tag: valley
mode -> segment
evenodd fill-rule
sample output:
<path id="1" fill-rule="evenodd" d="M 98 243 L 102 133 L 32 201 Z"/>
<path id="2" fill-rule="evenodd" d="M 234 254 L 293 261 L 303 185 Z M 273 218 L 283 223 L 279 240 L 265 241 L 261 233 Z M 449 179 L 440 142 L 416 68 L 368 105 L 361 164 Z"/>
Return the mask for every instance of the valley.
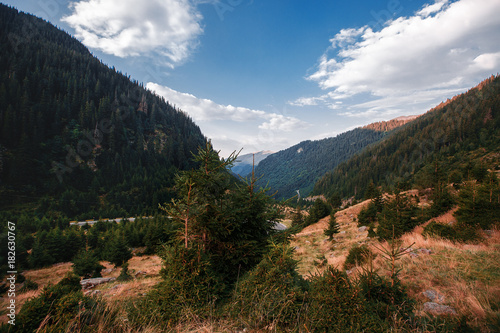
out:
<path id="1" fill-rule="evenodd" d="M 405 95 L 381 96 L 385 93 L 420 83 L 409 76 L 398 77 L 399 87 L 364 91 L 364 84 L 340 85 L 332 91 L 333 73 L 351 60 L 328 59 L 326 52 L 318 61 L 321 69 L 305 78 L 325 89 L 320 96 L 289 99 L 282 111 L 268 105 L 266 111 L 233 106 L 229 102 L 247 93 L 243 87 L 233 86 L 223 99 L 227 105 L 164 87 L 169 99 L 147 89 L 152 82 L 139 82 L 96 56 L 95 50 L 47 20 L 0 3 L 0 332 L 497 332 L 500 330 L 500 75 L 481 71 L 481 81 L 462 81 L 462 74 L 495 64 L 497 53 L 474 57 L 474 66 L 457 74 L 460 79 L 440 91 L 442 82 L 416 92 L 412 102 Z M 363 27 L 361 30 L 341 30 L 327 52 L 350 45 L 340 53 L 345 55 L 360 46 L 355 38 L 374 43 L 367 37 L 378 32 Z M 443 19 L 433 13 L 469 1 L 437 2 L 417 13 L 418 20 Z M 170 59 L 163 67 L 174 73 L 182 54 L 155 53 L 155 56 Z M 148 69 L 154 80 L 164 76 L 184 87 L 180 75 Z M 200 15 L 193 7 L 183 17 L 196 17 L 190 26 L 201 35 Z M 281 149 L 294 134 L 310 133 L 309 138 Z M 226 76 L 214 74 L 206 91 L 198 87 L 198 93 L 219 90 L 211 81 L 223 81 Z M 94 10 L 81 3 L 68 5 L 68 11 Z M 120 66 L 129 56 L 140 57 L 142 50 L 120 54 Z M 217 132 L 211 139 L 202 128 L 212 131 L 223 124 L 228 133 Z M 245 99 L 257 108 L 266 104 L 250 94 Z M 179 0 L 179 7 L 165 9 L 181 12 L 193 4 Z M 444 102 L 419 110 L 438 94 Z M 334 128 L 340 118 L 349 130 L 339 134 Z M 75 25 L 76 16 L 65 16 L 60 20 Z M 227 154 L 227 146 L 246 144 Z M 237 155 L 250 146 L 256 153 Z M 466 90 L 455 86 L 477 82 Z M 241 125 L 253 126 L 252 136 Z M 390 79 L 391 66 L 382 66 Z M 108 29 L 120 26 L 112 19 Z M 400 116 L 403 109 L 414 116 Z M 405 20 L 388 21 L 388 26 Z"/>

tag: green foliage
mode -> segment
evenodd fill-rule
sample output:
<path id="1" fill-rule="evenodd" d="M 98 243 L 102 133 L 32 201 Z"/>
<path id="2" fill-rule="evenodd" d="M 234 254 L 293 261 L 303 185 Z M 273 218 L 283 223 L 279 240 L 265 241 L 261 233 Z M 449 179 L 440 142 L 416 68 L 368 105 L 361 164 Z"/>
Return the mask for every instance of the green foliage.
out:
<path id="1" fill-rule="evenodd" d="M 127 244 L 124 236 L 121 232 L 117 231 L 112 239 L 108 243 L 106 250 L 106 259 L 115 265 L 116 268 L 122 265 L 132 258 L 132 254 Z"/>
<path id="2" fill-rule="evenodd" d="M 441 192 L 435 190 L 433 198 L 433 202 L 430 208 L 430 217 L 436 217 L 450 210 L 456 204 L 456 200 L 454 198 L 450 193 L 448 189 L 444 188 Z"/>
<path id="3" fill-rule="evenodd" d="M 459 209 L 456 211 L 455 216 L 460 224 L 467 226 L 476 227 L 487 229 L 496 223 L 500 222 L 500 189 L 496 175 L 491 172 L 488 181 L 483 184 L 478 184 L 474 181 L 468 182 L 466 184 L 461 190 L 459 194 Z"/>
<path id="4" fill-rule="evenodd" d="M 294 328 L 300 320 L 300 312 L 304 310 L 305 282 L 296 271 L 297 261 L 293 259 L 293 252 L 289 245 L 271 245 L 270 251 L 256 267 L 245 275 L 236 285 L 229 308 L 231 315 L 249 324 L 252 329 L 263 329 L 267 327 L 273 327 L 281 329 L 288 328 Z"/>
<path id="5" fill-rule="evenodd" d="M 328 224 L 328 228 L 324 231 L 325 236 L 329 237 L 329 240 L 332 240 L 334 235 L 340 232 L 340 227 L 336 220 L 335 214 L 336 212 L 334 209 L 330 214 L 330 219 Z"/>
<path id="6" fill-rule="evenodd" d="M 356 266 L 356 265 L 360 265 L 360 266 L 366 263 L 370 258 L 373 254 L 370 250 L 366 245 L 355 245 L 349 250 L 348 254 L 344 263 L 344 270 L 348 270 Z"/>
<path id="7" fill-rule="evenodd" d="M 312 207 L 309 211 L 309 216 L 306 217 L 305 222 L 305 226 L 307 226 L 317 222 L 321 219 L 329 215 L 330 213 L 330 208 L 327 203 L 323 200 L 319 198 L 317 199 L 316 199 Z"/>
<path id="8" fill-rule="evenodd" d="M 337 193 L 333 193 L 332 195 L 328 197 L 327 202 L 331 207 L 332 210 L 337 210 L 341 207 L 342 203 L 342 199 Z"/>
<path id="9" fill-rule="evenodd" d="M 15 320 L 20 323 L 21 326 L 19 330 L 21 332 L 31 332 L 35 331 L 46 317 L 48 315 L 53 312 L 57 312 L 61 313 L 67 310 L 67 315 L 72 315 L 76 314 L 65 306 L 65 296 L 72 294 L 78 294 L 75 296 L 84 299 L 81 290 L 80 281 L 78 277 L 74 275 L 68 275 L 57 284 L 53 286 L 45 287 L 42 292 L 38 297 L 30 299 L 24 304 Z M 49 317 L 49 323 L 54 323 L 54 319 L 50 320 Z M 56 321 L 60 318 L 56 317 Z"/>
<path id="10" fill-rule="evenodd" d="M 304 223 L 304 217 L 300 206 L 299 204 L 293 214 L 292 219 L 291 226 L 294 227 L 301 227 Z"/>
<path id="11" fill-rule="evenodd" d="M 365 270 L 360 274 L 358 282 L 364 297 L 367 300 L 370 313 L 377 314 L 380 319 L 387 321 L 393 320 L 394 315 L 405 320 L 411 319 L 414 302 L 409 296 L 398 279 L 396 284 L 392 285 L 390 281 L 386 280 L 375 272 Z"/>
<path id="12" fill-rule="evenodd" d="M 226 160 L 220 160 L 218 154 L 208 142 L 203 148 L 199 148 L 198 154 L 194 158 L 199 164 L 199 168 L 180 173 L 176 180 L 176 187 L 178 191 L 179 199 L 172 200 L 171 204 L 162 208 L 179 224 L 178 239 L 182 241 L 185 248 L 194 247 L 201 248 L 213 262 L 213 266 L 228 285 L 234 283 L 237 276 L 236 272 L 244 273 L 255 266 L 261 259 L 269 237 L 275 232 L 273 228 L 274 222 L 281 216 L 280 212 L 267 194 L 268 189 L 257 188 L 254 176 L 245 183 L 235 183 L 227 168 L 234 162 L 236 155 L 232 155 Z"/>
<path id="13" fill-rule="evenodd" d="M 311 277 L 310 281 L 307 314 L 307 319 L 305 325 L 308 331 L 323 332 L 386 332 L 387 327 L 385 323 L 379 319 L 376 315 L 369 311 L 369 308 L 359 288 L 349 280 L 346 274 L 339 271 L 333 267 L 329 267 L 320 275 L 316 275 Z"/>
<path id="14" fill-rule="evenodd" d="M 432 221 L 424 227 L 422 234 L 427 237 L 438 237 L 450 240 L 456 242 L 477 242 L 480 238 L 477 228 L 473 226 L 465 224 L 460 223 L 453 226 L 439 223 Z"/>
<path id="15" fill-rule="evenodd" d="M 377 215 L 378 225 L 376 232 L 377 235 L 382 239 L 388 240 L 392 238 L 399 238 L 405 233 L 410 231 L 419 224 L 419 220 L 417 218 L 417 208 L 406 195 L 396 192 L 394 198 L 386 202 L 381 212 Z"/>
<path id="16" fill-rule="evenodd" d="M 158 321 L 174 325 L 180 320 L 190 315 L 202 318 L 208 316 L 218 300 L 222 298 L 225 287 L 223 282 L 218 275 L 208 255 L 200 248 L 185 248 L 178 245 L 173 246 L 167 246 L 161 254 L 164 264 L 161 273 L 163 279 L 147 296 L 145 300 L 141 301 L 131 315 L 131 320 L 139 325 L 149 323 L 153 315 Z"/>
<path id="17" fill-rule="evenodd" d="M 171 194 L 165 189 L 171 186 L 175 172 L 192 166 L 189 159 L 192 151 L 206 140 L 200 130 L 188 116 L 115 69 L 107 67 L 76 39 L 45 21 L 0 4 L 0 11 L 0 140 L 0 151 L 3 158 L 0 173 L 0 193 L 4 194 L 0 206 L 4 208 L 33 202 L 38 216 L 58 213 L 75 218 L 85 219 L 103 216 L 115 217 L 142 213 L 171 198 Z"/>
<path id="18" fill-rule="evenodd" d="M 133 279 L 133 277 L 129 274 L 128 269 L 128 261 L 126 264 L 125 262 L 122 266 L 120 274 L 117 278 L 117 281 L 128 281 Z"/>
<path id="19" fill-rule="evenodd" d="M 92 250 L 81 250 L 73 259 L 73 271 L 75 274 L 84 278 L 92 278 L 101 276 L 101 270 L 105 268 L 100 264 L 98 259 Z"/>

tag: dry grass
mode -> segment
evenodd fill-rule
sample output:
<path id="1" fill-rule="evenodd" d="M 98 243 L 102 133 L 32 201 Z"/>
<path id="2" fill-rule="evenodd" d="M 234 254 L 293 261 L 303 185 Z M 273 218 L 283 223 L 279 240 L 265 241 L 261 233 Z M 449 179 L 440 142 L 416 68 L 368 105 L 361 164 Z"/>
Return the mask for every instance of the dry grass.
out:
<path id="1" fill-rule="evenodd" d="M 100 286 L 96 289 L 101 291 L 101 295 L 112 302 L 120 302 L 126 299 L 137 297 L 148 292 L 160 280 L 159 273 L 161 266 L 161 259 L 157 256 L 132 257 L 129 262 L 129 271 L 132 275 L 137 272 L 145 272 L 136 279 L 123 283 L 115 282 L 111 284 L 105 284 Z M 50 284 L 57 284 L 68 272 L 72 271 L 72 263 L 61 263 L 45 268 L 25 271 L 23 275 L 27 278 L 37 282 L 39 287 L 37 291 L 31 291 L 16 294 L 16 312 L 17 314 L 26 301 L 39 295 L 44 287 Z M 114 269 L 113 265 L 108 262 L 100 262 L 105 268 L 103 273 L 103 277 L 116 277 L 120 274 L 120 269 Z M 5 297 L 0 300 L 0 309 L 5 309 L 9 300 Z M 6 323 L 8 318 L 3 315 L 0 318 L 0 323 Z M 18 291 L 21 286 L 20 284 L 16 286 Z M 117 285 L 116 289 L 110 289 Z"/>
<path id="2" fill-rule="evenodd" d="M 357 222 L 357 217 L 360 211 L 369 204 L 369 200 L 363 202 L 336 213 L 336 220 L 340 227 L 340 233 L 335 236 L 333 242 L 327 240 L 329 239 L 324 234 L 324 230 L 328 227 L 329 217 L 325 217 L 318 222 L 305 228 L 299 233 L 295 235 L 291 242 L 291 246 L 296 248 L 295 256 L 299 261 L 298 269 L 299 273 L 305 276 L 312 272 L 324 269 L 316 267 L 314 263 L 318 256 L 323 256 L 328 260 L 328 264 L 335 266 L 341 266 L 344 262 L 350 248 L 356 245 L 366 243 L 371 241 L 367 238 L 367 231 L 362 232 L 358 232 Z"/>
<path id="3" fill-rule="evenodd" d="M 477 244 L 461 244 L 438 238 L 426 238 L 421 235 L 421 227 L 417 227 L 414 232 L 402 235 L 403 246 L 410 246 L 418 256 L 406 255 L 396 263 L 401 270 L 399 277 L 408 289 L 409 295 L 417 300 L 416 309 L 417 315 L 428 316 L 421 311 L 424 303 L 430 301 L 421 293 L 430 288 L 445 296 L 445 304 L 454 308 L 460 316 L 466 316 L 469 323 L 485 332 L 489 332 L 485 325 L 486 318 L 500 315 L 498 308 L 500 307 L 500 230 L 495 230 L 483 236 L 484 240 Z M 379 244 L 376 240 L 367 238 L 367 232 L 358 232 L 357 215 L 369 203 L 366 201 L 335 214 L 342 234 L 337 234 L 334 242 L 328 242 L 323 234 L 328 225 L 329 217 L 323 219 L 317 223 L 306 228 L 294 237 L 291 245 L 296 247 L 295 256 L 299 261 L 299 273 L 305 276 L 312 271 L 320 270 L 314 264 L 316 257 L 323 255 L 327 258 L 329 264 L 341 268 L 350 248 L 357 244 L 366 243 L 374 253 L 381 252 L 373 245 L 388 247 L 387 243 Z M 381 275 L 389 276 L 390 266 L 378 255 L 374 261 L 374 265 Z M 453 210 L 437 218 L 442 223 L 453 223 Z M 431 254 L 420 253 L 420 249 L 430 250 Z M 356 275 L 355 269 L 352 275 Z"/>
<path id="4" fill-rule="evenodd" d="M 16 292 L 16 313 L 18 313 L 22 306 L 26 301 L 39 295 L 44 287 L 50 284 L 57 284 L 71 269 L 71 263 L 60 263 L 53 266 L 46 268 L 34 270 L 29 270 L 22 273 L 28 279 L 30 279 L 38 283 L 39 288 L 35 291 L 30 291 L 23 293 Z M 0 309 L 5 309 L 9 301 L 8 297 L 2 297 L 0 303 Z M 0 315 L 0 323 L 6 323 L 8 319 L 5 315 Z M 16 284 L 16 290 L 21 289 L 21 284 Z"/>

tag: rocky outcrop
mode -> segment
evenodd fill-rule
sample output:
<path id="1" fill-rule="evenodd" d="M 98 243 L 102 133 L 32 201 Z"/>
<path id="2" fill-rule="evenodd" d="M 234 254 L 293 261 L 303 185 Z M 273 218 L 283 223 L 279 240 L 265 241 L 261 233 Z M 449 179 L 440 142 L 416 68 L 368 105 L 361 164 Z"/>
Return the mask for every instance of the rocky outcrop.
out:
<path id="1" fill-rule="evenodd" d="M 80 285 L 81 284 L 83 289 L 90 289 L 98 285 L 116 280 L 116 278 L 112 277 L 108 278 L 98 278 L 84 279 L 80 281 Z"/>

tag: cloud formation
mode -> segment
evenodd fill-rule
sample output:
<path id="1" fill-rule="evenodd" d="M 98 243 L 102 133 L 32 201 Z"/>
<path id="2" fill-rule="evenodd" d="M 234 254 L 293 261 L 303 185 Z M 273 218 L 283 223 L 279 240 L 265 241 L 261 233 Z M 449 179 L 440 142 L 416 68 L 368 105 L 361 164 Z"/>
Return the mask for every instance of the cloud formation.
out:
<path id="1" fill-rule="evenodd" d="M 168 66 L 173 67 L 186 59 L 197 45 L 199 35 L 204 32 L 200 24 L 202 17 L 189 0 L 151 0 L 145 1 L 123 0 L 81 0 L 72 3 L 70 7 L 72 14 L 61 19 L 75 29 L 76 35 L 85 45 L 119 57 L 137 56 L 154 54 L 166 57 Z"/>
<path id="2" fill-rule="evenodd" d="M 267 149 L 277 150 L 290 145 L 290 133 L 307 128 L 309 124 L 297 118 L 278 113 L 233 106 L 217 104 L 213 100 L 198 98 L 191 94 L 179 92 L 165 86 L 150 82 L 145 86 L 150 90 L 163 97 L 171 104 L 182 110 L 192 117 L 202 129 L 203 133 L 213 140 L 216 147 L 222 150 L 223 155 L 228 156 L 236 147 L 245 148 L 245 153 Z"/>
<path id="3" fill-rule="evenodd" d="M 380 108 L 404 109 L 407 104 L 423 96 L 429 101 L 449 97 L 450 92 L 459 92 L 498 72 L 500 65 L 500 44 L 496 42 L 500 33 L 500 21 L 497 16 L 500 11 L 500 1 L 482 0 L 461 0 L 457 1 L 437 0 L 434 4 L 427 5 L 410 17 L 400 17 L 386 23 L 378 32 L 367 26 L 357 29 L 342 29 L 331 41 L 331 46 L 320 58 L 316 70 L 307 79 L 316 82 L 320 88 L 329 92 L 318 97 L 302 97 L 289 104 L 294 105 L 313 105 L 320 102 L 326 105 L 338 108 L 338 101 L 350 97 L 362 94 L 369 95 Z M 370 110 L 375 111 L 374 105 L 343 105 L 349 109 L 344 115 L 363 114 Z"/>
<path id="4" fill-rule="evenodd" d="M 145 86 L 150 90 L 162 96 L 170 103 L 176 106 L 186 112 L 196 121 L 223 121 L 246 122 L 255 121 L 264 122 L 257 126 L 261 129 L 288 132 L 304 127 L 306 123 L 294 117 L 241 107 L 237 107 L 230 105 L 223 105 L 215 103 L 211 100 L 198 98 L 191 94 L 179 92 L 168 87 L 150 82 Z"/>

